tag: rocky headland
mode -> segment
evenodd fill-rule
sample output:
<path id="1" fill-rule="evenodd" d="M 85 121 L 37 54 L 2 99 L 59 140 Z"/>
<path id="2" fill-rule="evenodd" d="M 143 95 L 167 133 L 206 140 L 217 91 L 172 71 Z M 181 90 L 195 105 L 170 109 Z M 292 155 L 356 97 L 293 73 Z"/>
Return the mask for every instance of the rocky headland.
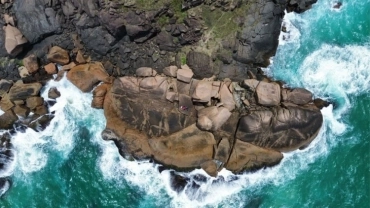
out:
<path id="1" fill-rule="evenodd" d="M 103 139 L 114 141 L 122 156 L 130 160 L 152 160 L 168 168 L 185 171 L 201 168 L 209 175 L 215 177 L 222 168 L 238 173 L 256 170 L 278 164 L 284 158 L 282 153 L 304 148 L 315 138 L 321 127 L 323 120 L 320 109 L 329 103 L 316 98 L 306 89 L 290 89 L 280 82 L 272 80 L 264 75 L 260 67 L 268 67 L 270 58 L 276 53 L 280 33 L 290 33 L 281 25 L 285 12 L 305 12 L 316 0 L 158 0 L 152 1 L 130 0 L 26 0 L 2 0 L 0 6 L 2 30 L 0 30 L 0 108 L 4 113 L 0 115 L 0 129 L 7 129 L 1 140 L 1 157 L 12 159 L 10 134 L 26 128 L 42 131 L 54 116 L 49 109 L 61 94 L 54 88 L 49 91 L 49 99 L 45 100 L 40 95 L 41 87 L 50 79 L 58 80 L 65 76 L 82 91 L 93 93 L 92 107 L 104 110 L 107 121 L 106 128 L 102 133 Z"/>

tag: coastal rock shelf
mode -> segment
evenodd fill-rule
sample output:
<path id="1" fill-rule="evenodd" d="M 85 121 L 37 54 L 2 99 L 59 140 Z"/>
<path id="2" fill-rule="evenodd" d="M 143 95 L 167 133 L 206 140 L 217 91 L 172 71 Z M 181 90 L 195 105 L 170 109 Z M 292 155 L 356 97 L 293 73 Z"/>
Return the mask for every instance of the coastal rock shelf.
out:
<path id="1" fill-rule="evenodd" d="M 87 91 L 100 81 L 105 81 L 94 89 L 92 106 L 96 108 L 103 108 L 107 122 L 106 128 L 102 134 L 104 139 L 115 141 L 121 155 L 127 159 L 133 160 L 153 159 L 167 167 L 179 170 L 190 170 L 196 168 L 202 168 L 211 176 L 216 176 L 223 167 L 236 173 L 255 170 L 265 167 L 278 164 L 283 157 L 282 153 L 306 147 L 316 136 L 319 131 L 323 121 L 322 115 L 319 109 L 312 100 L 312 93 L 304 89 L 289 89 L 281 87 L 278 83 L 265 78 L 261 80 L 253 79 L 247 79 L 239 83 L 226 79 L 222 81 L 217 81 L 212 78 L 200 80 L 192 78 L 194 73 L 188 66 L 184 65 L 179 69 L 175 66 L 166 67 L 163 74 L 157 73 L 154 69 L 147 67 L 138 68 L 135 76 L 128 76 L 112 79 L 104 70 L 101 64 L 95 62 L 74 67 L 69 71 L 67 77 L 78 87 L 83 91 Z"/>

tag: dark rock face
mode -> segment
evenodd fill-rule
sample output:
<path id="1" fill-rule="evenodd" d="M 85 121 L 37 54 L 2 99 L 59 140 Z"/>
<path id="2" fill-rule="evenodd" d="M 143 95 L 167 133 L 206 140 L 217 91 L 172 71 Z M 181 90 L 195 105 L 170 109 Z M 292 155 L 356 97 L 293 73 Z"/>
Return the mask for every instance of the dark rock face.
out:
<path id="1" fill-rule="evenodd" d="M 59 12 L 48 6 L 47 1 L 43 0 L 29 0 L 27 1 L 14 1 L 13 7 L 15 15 L 18 21 L 18 28 L 31 44 L 35 43 L 46 37 L 56 33 L 61 33 L 61 23 L 63 16 Z"/>
<path id="2" fill-rule="evenodd" d="M 288 3 L 287 8 L 288 12 L 295 11 L 293 12 L 301 13 L 311 8 L 313 4 L 314 4 L 318 1 L 316 0 L 289 0 Z"/>
<path id="3" fill-rule="evenodd" d="M 211 65 L 211 61 L 210 57 L 206 54 L 200 52 L 190 51 L 187 55 L 187 64 L 194 72 L 194 78 L 202 79 L 203 78 L 208 78 L 212 76 L 213 74 L 213 68 Z"/>
<path id="4" fill-rule="evenodd" d="M 269 57 L 275 55 L 278 44 L 278 38 L 280 33 L 281 25 L 286 5 L 286 0 L 279 0 L 275 1 L 271 0 L 263 1 L 265 0 L 254 0 L 252 5 L 246 13 L 248 15 L 247 22 L 245 23 L 241 32 L 238 36 L 235 48 L 235 53 L 233 56 L 236 61 L 247 64 L 253 63 L 263 66 L 267 66 L 269 63 Z"/>

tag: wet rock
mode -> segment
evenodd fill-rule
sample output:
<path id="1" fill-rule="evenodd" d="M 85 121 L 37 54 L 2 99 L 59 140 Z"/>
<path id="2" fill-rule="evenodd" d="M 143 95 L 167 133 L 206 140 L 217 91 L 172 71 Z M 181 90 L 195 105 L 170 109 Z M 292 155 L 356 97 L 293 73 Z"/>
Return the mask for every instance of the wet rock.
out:
<path id="1" fill-rule="evenodd" d="M 4 114 L 0 115 L 0 129 L 10 129 L 12 128 L 14 123 L 18 120 L 18 118 L 12 110 L 6 110 Z"/>
<path id="2" fill-rule="evenodd" d="M 185 188 L 187 184 L 187 178 L 184 177 L 177 174 L 174 171 L 170 171 L 170 180 L 171 188 L 178 193 L 182 192 Z"/>
<path id="3" fill-rule="evenodd" d="M 313 4 L 314 4 L 318 1 L 316 0 L 290 0 L 289 2 L 288 0 L 287 10 L 288 12 L 292 12 L 293 11 L 299 13 L 301 13 L 311 8 Z"/>
<path id="4" fill-rule="evenodd" d="M 24 118 L 25 118 L 29 115 L 30 111 L 31 110 L 27 107 L 23 105 L 16 105 L 13 110 L 15 114 Z"/>
<path id="5" fill-rule="evenodd" d="M 94 86 L 100 82 L 112 83 L 112 79 L 110 78 L 108 74 L 105 70 L 103 66 L 100 62 L 96 62 L 94 63 L 90 63 L 86 64 L 78 65 L 72 68 L 67 74 L 67 78 L 76 86 L 82 91 L 84 92 L 88 92 L 92 90 Z"/>
<path id="6" fill-rule="evenodd" d="M 49 115 L 49 114 L 47 115 L 37 116 L 37 118 L 32 121 L 28 126 L 37 132 L 39 132 L 45 130 L 46 127 L 49 126 L 49 125 L 51 121 L 54 117 L 54 115 Z"/>
<path id="7" fill-rule="evenodd" d="M 44 68 L 47 73 L 47 74 L 54 75 L 52 74 L 57 74 L 58 70 L 57 72 L 57 68 L 54 63 L 50 63 L 46 65 L 45 64 Z"/>
<path id="8" fill-rule="evenodd" d="M 217 177 L 218 173 L 217 169 L 217 165 L 214 161 L 210 160 L 211 161 L 207 161 L 201 164 L 201 168 L 209 175 L 213 177 Z"/>
<path id="9" fill-rule="evenodd" d="M 4 94 L 1 98 L 0 105 L 1 110 L 4 111 L 10 110 L 14 105 L 12 101 L 10 99 L 8 94 Z"/>
<path id="10" fill-rule="evenodd" d="M 47 57 L 48 61 L 63 65 L 69 64 L 70 60 L 69 56 L 68 51 L 67 51 L 58 46 L 55 46 L 50 49 L 48 55 L 47 53 Z"/>
<path id="11" fill-rule="evenodd" d="M 270 167 L 277 164 L 281 161 L 283 157 L 282 153 L 274 150 L 262 148 L 240 140 L 236 138 L 236 141 L 231 153 L 229 160 L 225 166 L 229 170 L 235 172 L 239 172 L 244 170 L 249 171 L 253 171 L 265 167 Z"/>
<path id="12" fill-rule="evenodd" d="M 331 104 L 330 103 L 326 101 L 319 98 L 318 98 L 314 100 L 314 104 L 317 108 L 321 109 L 325 107 L 327 107 Z"/>

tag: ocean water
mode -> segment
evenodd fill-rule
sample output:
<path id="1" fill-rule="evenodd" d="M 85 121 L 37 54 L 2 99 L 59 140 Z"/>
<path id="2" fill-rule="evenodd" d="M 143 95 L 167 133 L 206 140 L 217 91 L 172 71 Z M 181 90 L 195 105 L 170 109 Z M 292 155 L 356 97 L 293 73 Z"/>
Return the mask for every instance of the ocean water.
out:
<path id="1" fill-rule="evenodd" d="M 12 180 L 11 189 L 0 198 L 0 207 L 20 208 L 27 207 L 110 207 L 139 207 L 143 208 L 160 207 L 370 207 L 370 37 L 370 0 L 342 0 L 343 6 L 338 10 L 332 8 L 334 2 L 330 0 L 319 0 L 312 9 L 303 14 L 287 14 L 284 21 L 289 33 L 282 34 L 279 49 L 270 66 L 264 70 L 275 79 L 285 81 L 289 87 L 304 87 L 310 90 L 318 97 L 330 100 L 333 104 L 322 110 L 324 117 L 324 125 L 318 136 L 307 149 L 287 153 L 280 165 L 252 173 L 235 176 L 225 170 L 220 173 L 228 183 L 209 178 L 195 190 L 188 186 L 181 194 L 172 191 L 169 184 L 169 171 L 159 173 L 156 166 L 148 162 L 129 162 L 120 157 L 114 143 L 101 140 L 100 133 L 104 128 L 105 121 L 103 111 L 90 108 L 91 94 L 82 93 L 65 79 L 59 82 L 49 82 L 43 94 L 46 98 L 47 89 L 54 86 L 58 87 L 62 95 L 53 109 L 56 115 L 49 127 L 40 134 L 29 129 L 25 133 L 20 132 L 11 139 L 15 148 L 15 159 L 6 171 L 0 173 L 0 176 L 9 176 Z M 202 170 L 197 170 L 185 175 L 205 174 Z"/>

